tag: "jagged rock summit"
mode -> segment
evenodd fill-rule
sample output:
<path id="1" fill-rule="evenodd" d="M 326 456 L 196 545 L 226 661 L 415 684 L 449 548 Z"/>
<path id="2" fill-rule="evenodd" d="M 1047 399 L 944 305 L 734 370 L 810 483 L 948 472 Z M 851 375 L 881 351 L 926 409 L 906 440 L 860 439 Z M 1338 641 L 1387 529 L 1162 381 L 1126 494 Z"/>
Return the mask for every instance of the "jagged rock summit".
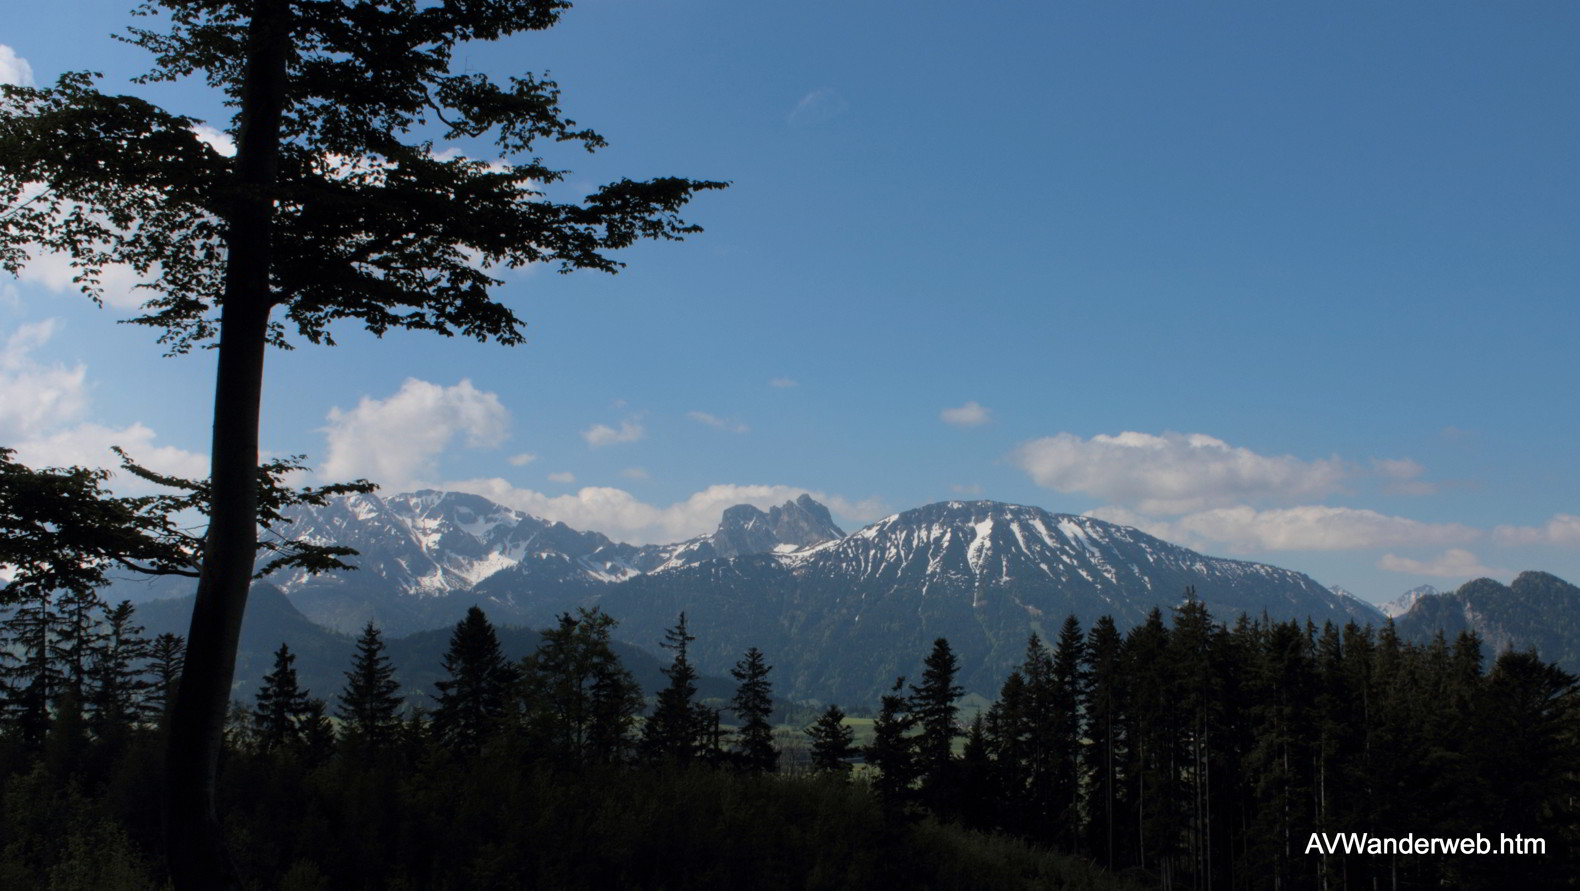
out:
<path id="1" fill-rule="evenodd" d="M 599 532 L 582 531 L 503 506 L 475 494 L 426 490 L 392 495 L 354 494 L 293 512 L 291 534 L 313 542 L 344 544 L 357 550 L 357 571 L 313 577 L 298 571 L 270 577 L 313 620 L 350 634 L 373 618 L 399 633 L 432 627 L 446 620 L 461 600 L 483 603 L 507 622 L 538 623 L 551 622 L 556 612 L 595 600 L 605 587 L 648 573 L 673 570 L 705 561 L 765 553 L 789 553 L 844 536 L 825 507 L 806 495 L 764 511 L 745 503 L 727 508 L 716 531 L 680 543 L 638 546 L 614 541 Z"/>
<path id="2" fill-rule="evenodd" d="M 762 553 L 792 553 L 801 549 L 844 537 L 844 533 L 833 521 L 828 509 L 803 493 L 798 499 L 773 507 L 766 513 L 750 504 L 740 504 L 726 509 L 715 532 L 676 545 L 663 567 L 674 568 L 711 559 L 724 559 Z"/>

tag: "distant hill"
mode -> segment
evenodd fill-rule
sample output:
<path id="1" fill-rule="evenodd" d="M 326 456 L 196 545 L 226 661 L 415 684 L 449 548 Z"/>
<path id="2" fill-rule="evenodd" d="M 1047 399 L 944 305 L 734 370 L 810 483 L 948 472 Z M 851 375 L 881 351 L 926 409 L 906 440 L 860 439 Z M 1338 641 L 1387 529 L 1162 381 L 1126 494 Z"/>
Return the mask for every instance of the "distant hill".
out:
<path id="1" fill-rule="evenodd" d="M 1401 638 L 1425 642 L 1439 630 L 1451 639 L 1464 630 L 1479 633 L 1490 654 L 1532 648 L 1545 660 L 1556 663 L 1572 673 L 1580 674 L 1580 588 L 1546 572 L 1521 572 L 1509 586 L 1487 578 L 1470 581 L 1451 593 L 1430 593 L 1418 597 L 1408 611 L 1394 619 Z"/>

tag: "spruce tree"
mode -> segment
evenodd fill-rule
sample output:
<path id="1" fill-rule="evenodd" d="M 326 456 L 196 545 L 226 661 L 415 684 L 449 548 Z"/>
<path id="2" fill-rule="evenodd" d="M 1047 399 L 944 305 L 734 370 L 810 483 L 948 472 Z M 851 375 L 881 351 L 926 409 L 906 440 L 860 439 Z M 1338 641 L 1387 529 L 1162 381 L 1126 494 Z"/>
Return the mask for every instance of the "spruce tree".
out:
<path id="1" fill-rule="evenodd" d="M 616 620 L 596 608 L 581 608 L 576 615 L 562 614 L 556 627 L 544 631 L 541 646 L 521 663 L 518 711 L 523 715 L 533 748 L 551 757 L 576 763 L 614 763 L 624 759 L 630 746 L 630 728 L 644 701 L 639 687 L 611 648 L 611 633 Z"/>
<path id="2" fill-rule="evenodd" d="M 916 797 L 915 784 L 921 774 L 916 742 L 910 735 L 918 720 L 910 708 L 910 701 L 903 694 L 905 679 L 901 676 L 895 682 L 890 692 L 881 697 L 879 713 L 873 724 L 873 740 L 864 750 L 865 761 L 878 772 L 871 785 L 884 808 L 894 814 L 904 813 Z"/>
<path id="3" fill-rule="evenodd" d="M 671 664 L 663 670 L 670 683 L 658 694 L 652 713 L 644 726 L 642 747 L 645 755 L 653 761 L 687 764 L 699 757 L 703 751 L 707 729 L 712 713 L 695 702 L 697 672 L 689 659 L 688 646 L 696 638 L 688 632 L 686 614 L 681 613 L 675 626 L 667 630 L 662 646 L 675 654 Z"/>
<path id="4" fill-rule="evenodd" d="M 772 669 L 766 663 L 760 650 L 753 646 L 730 672 L 739 685 L 731 707 L 741 724 L 736 745 L 736 754 L 742 768 L 750 772 L 773 772 L 777 767 L 778 753 L 773 743 L 773 730 L 769 720 L 773 710 L 771 685 L 766 676 Z"/>
<path id="5" fill-rule="evenodd" d="M 52 660 L 58 665 L 65 691 L 69 691 L 80 706 L 88 699 L 89 675 L 95 658 L 105 641 L 103 625 L 104 602 L 93 587 L 84 587 L 54 592 L 54 610 L 57 620 L 49 645 Z"/>
<path id="6" fill-rule="evenodd" d="M 393 664 L 385 653 L 385 646 L 379 629 L 369 620 L 359 638 L 351 669 L 346 672 L 346 684 L 340 695 L 340 704 L 335 712 L 349 741 L 375 749 L 382 749 L 394 743 L 399 729 L 401 701 Z"/>
<path id="7" fill-rule="evenodd" d="M 184 667 L 185 643 L 183 636 L 168 632 L 157 635 L 149 646 L 147 661 L 147 673 L 152 677 L 141 707 L 141 716 L 144 721 L 163 726 L 175 696 Z"/>
<path id="8" fill-rule="evenodd" d="M 954 683 L 958 668 L 958 661 L 946 638 L 938 638 L 923 664 L 922 683 L 911 687 L 909 709 L 921 731 L 917 739 L 918 763 L 925 781 L 931 783 L 942 777 L 951 761 L 953 740 L 962 734 L 956 723 L 957 703 L 964 689 Z"/>
<path id="9" fill-rule="evenodd" d="M 439 691 L 438 704 L 432 718 L 433 732 L 440 742 L 458 754 L 467 755 L 477 753 L 487 738 L 497 731 L 506 712 L 506 701 L 515 679 L 515 672 L 503 655 L 494 629 L 482 610 L 474 604 L 454 629 L 443 663 L 447 678 L 435 683 Z"/>
<path id="10" fill-rule="evenodd" d="M 26 597 L 5 620 L 3 627 L 6 646 L 0 652 L 3 668 L 6 717 L 15 728 L 25 747 L 34 748 L 42 744 L 50 724 L 51 713 L 66 685 L 66 678 L 60 667 L 57 646 L 61 623 L 50 590 L 37 584 L 25 587 Z"/>
<path id="11" fill-rule="evenodd" d="M 264 678 L 256 694 L 253 715 L 253 730 L 255 743 L 262 752 L 269 752 L 293 746 L 301 741 L 304 721 L 310 713 L 310 696 L 299 685 L 294 663 L 295 656 L 283 642 L 274 655 L 273 669 Z"/>
<path id="12" fill-rule="evenodd" d="M 88 713 L 90 726 L 100 738 L 120 734 L 138 720 L 144 694 L 151 684 L 142 674 L 142 664 L 150 655 L 150 643 L 142 636 L 143 628 L 133 622 L 134 609 L 130 601 L 123 601 L 107 611 L 102 643 L 93 658 L 89 673 Z"/>
<path id="13" fill-rule="evenodd" d="M 1091 744 L 1082 749 L 1083 775 L 1088 795 L 1085 849 L 1098 863 L 1111 870 L 1115 868 L 1118 855 L 1116 842 L 1126 825 L 1121 808 L 1121 767 L 1123 759 L 1121 679 L 1119 675 L 1122 639 L 1112 618 L 1105 615 L 1094 623 L 1088 634 L 1086 650 L 1086 667 L 1089 686 L 1086 729 Z"/>
<path id="14" fill-rule="evenodd" d="M 1086 706 L 1088 679 L 1085 667 L 1085 635 L 1076 617 L 1071 614 L 1063 625 L 1052 655 L 1048 710 L 1045 715 L 1048 734 L 1048 800 L 1045 810 L 1049 833 L 1042 837 L 1064 851 L 1074 853 L 1079 851 L 1081 803 L 1080 759 L 1085 728 L 1082 719 Z"/>
<path id="15" fill-rule="evenodd" d="M 959 789 L 953 746 L 954 739 L 963 735 L 957 724 L 957 702 L 964 690 L 954 683 L 958 670 L 958 661 L 946 638 L 938 638 L 925 660 L 921 684 L 912 686 L 909 707 L 920 731 L 916 739 L 916 766 L 928 806 L 939 816 L 951 817 Z"/>
<path id="16" fill-rule="evenodd" d="M 856 746 L 854 729 L 844 723 L 845 715 L 839 706 L 830 704 L 814 723 L 803 731 L 810 741 L 810 759 L 813 770 L 849 775 L 852 768 L 851 760 L 860 752 Z"/>

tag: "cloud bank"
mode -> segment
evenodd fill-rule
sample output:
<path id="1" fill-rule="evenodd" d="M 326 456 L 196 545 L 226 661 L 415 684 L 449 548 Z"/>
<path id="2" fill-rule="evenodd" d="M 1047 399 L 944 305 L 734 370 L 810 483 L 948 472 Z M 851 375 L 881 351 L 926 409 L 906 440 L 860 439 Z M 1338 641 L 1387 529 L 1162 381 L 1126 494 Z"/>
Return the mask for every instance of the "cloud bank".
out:
<path id="1" fill-rule="evenodd" d="M 1330 551 L 1413 546 L 1445 546 L 1473 541 L 1481 534 L 1472 527 L 1456 523 L 1432 524 L 1362 509 L 1313 505 L 1264 510 L 1242 505 L 1197 512 L 1164 520 L 1116 507 L 1099 508 L 1088 512 L 1090 516 L 1134 527 L 1163 539 L 1197 548 L 1221 547 L 1239 555 L 1267 551 Z"/>
<path id="2" fill-rule="evenodd" d="M 1497 526 L 1493 531 L 1494 540 L 1499 544 L 1512 546 L 1543 545 L 1573 548 L 1580 548 L 1580 516 L 1568 514 L 1555 514 L 1545 525 L 1536 527 L 1505 525 Z"/>
<path id="3" fill-rule="evenodd" d="M 621 488 L 589 485 L 572 494 L 550 495 L 515 486 L 501 477 L 447 482 L 444 488 L 481 495 L 496 502 L 550 520 L 557 520 L 578 529 L 599 531 L 616 540 L 639 544 L 675 542 L 714 530 L 725 508 L 744 503 L 767 509 L 807 493 L 828 507 L 847 522 L 865 523 L 885 515 L 887 506 L 875 499 L 853 501 L 843 497 L 792 486 L 716 484 L 669 505 L 648 504 Z"/>
<path id="4" fill-rule="evenodd" d="M 1385 570 L 1406 574 L 1462 579 L 1501 576 L 1505 577 L 1513 574 L 1506 570 L 1487 567 L 1470 551 L 1462 549 L 1450 549 L 1436 557 L 1423 561 L 1389 554 L 1383 555 L 1378 566 Z"/>
<path id="5" fill-rule="evenodd" d="M 58 320 L 50 319 L 21 325 L 0 340 L 0 443 L 16 450 L 18 460 L 33 467 L 77 465 L 115 470 L 121 465 L 109 447 L 120 446 L 142 465 L 160 472 L 190 478 L 207 476 L 207 457 L 172 446 L 156 444 L 156 433 L 141 422 L 118 428 L 86 421 L 91 402 L 91 386 L 85 364 L 46 363 L 35 358 L 34 352 L 54 338 L 61 328 Z M 113 488 L 129 495 L 150 491 L 152 485 L 124 474 L 117 476 Z"/>
<path id="6" fill-rule="evenodd" d="M 382 400 L 364 397 L 353 410 L 331 409 L 325 429 L 328 448 L 321 475 L 329 479 L 367 478 L 392 492 L 432 483 L 438 478 L 437 457 L 454 440 L 461 437 L 471 447 L 493 447 L 505 441 L 510 416 L 494 393 L 477 390 L 466 378 L 450 388 L 409 377 L 394 396 Z"/>
<path id="7" fill-rule="evenodd" d="M 1350 472 L 1338 458 L 1307 461 L 1290 456 L 1264 456 L 1204 434 L 1124 432 L 1113 436 L 1100 434 L 1086 440 L 1067 432 L 1025 443 L 1012 453 L 1011 460 L 1042 486 L 1064 492 L 1079 492 L 1135 508 L 1146 514 L 1180 514 L 1254 501 L 1294 502 L 1337 492 Z"/>

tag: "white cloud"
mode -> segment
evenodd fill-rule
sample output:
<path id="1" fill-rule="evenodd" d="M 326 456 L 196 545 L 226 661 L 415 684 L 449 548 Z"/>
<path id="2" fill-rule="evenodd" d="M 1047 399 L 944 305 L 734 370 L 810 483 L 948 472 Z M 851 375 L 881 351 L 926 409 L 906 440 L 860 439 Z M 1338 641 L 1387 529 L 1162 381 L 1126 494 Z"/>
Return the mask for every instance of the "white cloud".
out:
<path id="1" fill-rule="evenodd" d="M 1136 508 L 1146 514 L 1179 514 L 1259 500 L 1294 502 L 1335 492 L 1352 471 L 1337 458 L 1306 461 L 1290 456 L 1264 456 L 1204 434 L 1124 432 L 1114 436 L 1099 434 L 1086 441 L 1068 432 L 1027 442 L 1015 450 L 1010 459 L 1042 486 L 1064 492 L 1082 492 Z"/>
<path id="2" fill-rule="evenodd" d="M 564 484 L 575 483 L 575 477 L 574 473 L 567 471 L 561 472 L 551 473 L 547 475 L 547 479 L 553 482 Z"/>
<path id="3" fill-rule="evenodd" d="M 513 466 L 521 467 L 531 463 L 538 458 L 535 454 L 522 452 L 511 456 L 507 460 Z"/>
<path id="4" fill-rule="evenodd" d="M 618 443 L 634 442 L 645 438 L 645 428 L 639 424 L 629 420 L 621 422 L 619 429 L 612 428 L 603 424 L 596 424 L 581 434 L 585 441 L 593 447 L 600 447 Z"/>
<path id="5" fill-rule="evenodd" d="M 236 146 L 234 141 L 228 133 L 203 123 L 198 123 L 191 128 L 201 141 L 207 144 L 219 154 L 225 157 L 234 157 L 236 153 Z"/>
<path id="6" fill-rule="evenodd" d="M 714 530 L 725 508 L 745 502 L 765 509 L 806 494 L 828 506 L 843 522 L 861 524 L 883 516 L 887 507 L 875 498 L 857 501 L 795 487 L 778 485 L 713 485 L 678 502 L 663 506 L 643 502 L 627 491 L 611 487 L 585 487 L 572 494 L 552 495 L 515 487 L 501 478 L 450 481 L 445 488 L 475 493 L 542 518 L 561 521 L 575 528 L 602 532 L 614 539 L 638 544 L 675 542 Z"/>
<path id="7" fill-rule="evenodd" d="M 703 411 L 691 411 L 686 414 L 689 418 L 712 428 L 738 434 L 743 434 L 749 432 L 749 426 L 739 421 L 722 418 Z"/>
<path id="8" fill-rule="evenodd" d="M 155 445 L 155 431 L 139 423 L 123 428 L 113 428 L 94 423 L 83 423 L 16 443 L 17 459 L 30 466 L 81 466 L 117 469 L 121 463 L 111 450 L 111 446 L 119 446 L 136 462 L 154 471 L 190 479 L 202 479 L 208 476 L 208 456 L 167 445 Z M 120 494 L 140 494 L 153 491 L 167 491 L 120 471 L 111 486 Z"/>
<path id="9" fill-rule="evenodd" d="M 160 272 L 156 265 L 147 276 L 141 276 L 128 265 L 107 262 L 99 271 L 100 296 L 106 305 L 116 309 L 131 310 L 140 308 L 153 294 L 146 289 L 138 288 L 140 284 L 154 280 Z M 18 277 L 21 281 L 39 284 L 56 293 L 81 290 L 79 284 L 74 281 L 78 271 L 67 254 L 51 251 L 37 250 L 22 269 Z"/>
<path id="10" fill-rule="evenodd" d="M 981 425 L 991 420 L 991 411 L 975 401 L 969 401 L 959 407 L 943 409 L 940 413 L 940 419 L 950 425 L 961 427 L 971 427 Z"/>
<path id="11" fill-rule="evenodd" d="M 1473 553 L 1463 549 L 1450 549 L 1435 557 L 1424 561 L 1387 554 L 1379 560 L 1379 567 L 1385 570 L 1407 574 L 1451 578 L 1477 578 L 1510 575 L 1509 571 L 1485 566 Z"/>
<path id="12" fill-rule="evenodd" d="M 785 377 L 779 377 L 769 380 L 769 386 L 776 388 L 793 388 L 798 386 L 798 382 L 792 379 Z"/>
<path id="13" fill-rule="evenodd" d="M 835 90 L 826 88 L 809 92 L 800 99 L 788 116 L 787 121 L 794 126 L 809 126 L 824 123 L 844 113 L 849 107 L 849 103 Z"/>
<path id="14" fill-rule="evenodd" d="M 58 328 L 58 321 L 52 319 L 21 325 L 0 343 L 0 443 L 13 444 L 43 432 L 77 420 L 83 415 L 87 404 L 86 366 L 80 364 L 70 367 L 57 363 L 47 365 L 34 360 L 32 353 L 53 337 Z"/>
<path id="15" fill-rule="evenodd" d="M 31 466 L 81 466 L 117 469 L 121 464 L 109 447 L 121 446 L 137 461 L 153 470 L 190 478 L 207 476 L 207 457 L 172 446 L 155 444 L 155 432 L 141 423 L 118 429 L 85 420 L 90 407 L 86 365 L 41 364 L 31 354 L 54 337 L 59 329 L 58 321 L 53 319 L 21 325 L 0 342 L 0 444 L 15 448 L 20 461 Z M 120 474 L 113 487 L 126 495 L 150 491 L 150 486 L 135 478 Z"/>
<path id="16" fill-rule="evenodd" d="M 31 67 L 27 60 L 16 53 L 14 49 L 8 45 L 0 44 L 0 84 L 6 84 L 20 86 L 34 86 L 33 73 Z"/>
<path id="17" fill-rule="evenodd" d="M 1472 541 L 1481 535 L 1476 529 L 1460 524 L 1432 524 L 1362 509 L 1313 505 L 1264 510 L 1243 505 L 1202 511 L 1164 520 L 1116 507 L 1101 508 L 1088 512 L 1090 516 L 1138 528 L 1164 539 L 1199 549 L 1223 548 L 1233 553 L 1255 553 L 1269 551 L 1330 551 L 1415 546 L 1444 546 Z"/>
<path id="18" fill-rule="evenodd" d="M 1564 547 L 1580 547 L 1580 516 L 1568 514 L 1555 514 L 1545 525 L 1536 527 L 1505 525 L 1498 525 L 1492 533 L 1497 544 L 1513 546 L 1534 545 L 1550 545 Z"/>
<path id="19" fill-rule="evenodd" d="M 626 468 L 621 471 L 621 475 L 630 479 L 644 481 L 650 479 L 650 475 L 648 471 L 641 467 L 632 466 Z"/>
<path id="20" fill-rule="evenodd" d="M 505 439 L 510 415 L 494 393 L 478 390 L 466 378 L 450 388 L 409 377 L 394 395 L 383 401 L 364 396 L 354 410 L 330 409 L 327 428 L 328 449 L 321 476 L 330 480 L 366 477 L 390 491 L 399 491 L 436 478 L 437 457 L 457 435 L 463 434 L 471 447 L 495 447 Z"/>

